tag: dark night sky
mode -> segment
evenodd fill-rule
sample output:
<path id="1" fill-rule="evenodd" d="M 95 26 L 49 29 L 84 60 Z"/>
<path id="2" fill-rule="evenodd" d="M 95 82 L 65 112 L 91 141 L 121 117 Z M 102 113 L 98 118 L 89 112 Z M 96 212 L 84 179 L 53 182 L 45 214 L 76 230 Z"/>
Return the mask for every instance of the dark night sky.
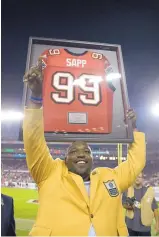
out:
<path id="1" fill-rule="evenodd" d="M 150 135 L 159 139 L 156 130 L 157 125 L 159 131 L 159 123 L 156 118 L 153 118 L 150 112 L 150 107 L 152 103 L 159 100 L 159 0 L 126 0 L 103 0 L 67 1 L 46 0 L 42 1 L 32 0 L 2 0 L 2 108 L 10 108 L 21 109 L 21 103 L 23 88 L 22 78 L 25 70 L 26 59 L 29 36 L 53 38 L 92 41 L 115 44 L 120 44 L 122 48 L 130 101 L 131 105 L 138 112 L 139 127 L 146 132 L 151 131 Z"/>

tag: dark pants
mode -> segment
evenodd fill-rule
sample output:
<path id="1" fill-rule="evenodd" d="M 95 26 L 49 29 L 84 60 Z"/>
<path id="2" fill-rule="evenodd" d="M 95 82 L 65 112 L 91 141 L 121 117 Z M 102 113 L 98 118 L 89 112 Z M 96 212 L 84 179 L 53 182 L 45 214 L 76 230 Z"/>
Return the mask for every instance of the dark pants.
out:
<path id="1" fill-rule="evenodd" d="M 141 232 L 135 231 L 131 229 L 128 228 L 129 236 L 151 236 L 151 232 Z"/>

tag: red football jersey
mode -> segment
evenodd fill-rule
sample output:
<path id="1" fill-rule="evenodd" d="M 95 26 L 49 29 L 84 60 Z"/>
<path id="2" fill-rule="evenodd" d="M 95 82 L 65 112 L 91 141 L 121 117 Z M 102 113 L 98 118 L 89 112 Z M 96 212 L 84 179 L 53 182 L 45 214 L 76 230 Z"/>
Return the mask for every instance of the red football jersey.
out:
<path id="1" fill-rule="evenodd" d="M 46 132 L 79 133 L 89 133 L 104 134 L 112 132 L 112 122 L 113 100 L 113 96 L 114 88 L 106 80 L 106 71 L 110 66 L 109 62 L 103 54 L 87 51 L 81 54 L 76 54 L 71 52 L 66 49 L 61 48 L 59 49 L 53 49 L 47 50 L 42 54 L 43 58 L 43 70 L 44 74 L 43 91 L 44 131 Z"/>

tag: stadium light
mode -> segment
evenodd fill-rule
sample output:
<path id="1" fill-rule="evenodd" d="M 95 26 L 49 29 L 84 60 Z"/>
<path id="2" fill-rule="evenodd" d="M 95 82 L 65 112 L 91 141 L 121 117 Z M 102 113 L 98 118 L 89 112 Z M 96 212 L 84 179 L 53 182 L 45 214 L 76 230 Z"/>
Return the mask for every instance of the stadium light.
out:
<path id="1" fill-rule="evenodd" d="M 159 103 L 155 104 L 152 108 L 152 113 L 155 117 L 159 117 Z"/>
<path id="2" fill-rule="evenodd" d="M 121 78 L 121 74 L 119 73 L 113 73 L 113 72 L 109 74 L 105 77 L 107 77 L 107 81 L 113 82 L 114 80 L 119 79 Z"/>
<path id="3" fill-rule="evenodd" d="M 24 115 L 22 112 L 15 111 L 9 110 L 11 111 L 1 111 L 1 121 L 19 121 L 23 119 Z"/>
<path id="4" fill-rule="evenodd" d="M 102 80 L 102 77 L 100 76 L 95 76 L 95 78 L 88 78 L 88 82 L 91 83 L 98 82 L 99 84 Z M 83 79 L 78 79 L 74 80 L 73 85 L 80 85 L 78 86 L 82 85 L 85 85 L 86 83 L 86 82 L 85 78 L 81 78 Z"/>

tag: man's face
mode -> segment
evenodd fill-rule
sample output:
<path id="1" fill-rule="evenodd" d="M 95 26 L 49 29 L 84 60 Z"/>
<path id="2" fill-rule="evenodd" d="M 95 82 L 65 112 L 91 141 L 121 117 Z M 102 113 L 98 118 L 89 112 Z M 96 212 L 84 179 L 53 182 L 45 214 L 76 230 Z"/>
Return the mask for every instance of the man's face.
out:
<path id="1" fill-rule="evenodd" d="M 137 185 L 141 185 L 143 182 L 143 174 L 141 174 L 143 173 L 139 174 L 135 181 L 136 186 Z"/>
<path id="2" fill-rule="evenodd" d="M 89 176 L 92 168 L 92 164 L 93 162 L 91 150 L 89 146 L 88 146 L 86 142 L 76 141 L 78 142 L 75 142 L 69 147 L 66 159 L 66 164 L 68 168 L 68 170 L 74 173 L 79 175 L 84 179 L 88 179 Z"/>

